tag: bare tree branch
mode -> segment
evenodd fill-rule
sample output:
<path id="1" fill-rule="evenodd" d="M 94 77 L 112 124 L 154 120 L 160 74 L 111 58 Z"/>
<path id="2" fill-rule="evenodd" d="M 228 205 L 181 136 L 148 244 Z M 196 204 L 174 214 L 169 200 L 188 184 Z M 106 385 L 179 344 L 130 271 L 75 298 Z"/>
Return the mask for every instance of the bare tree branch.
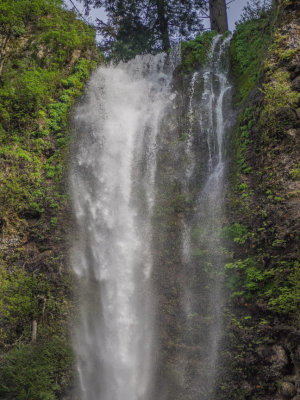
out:
<path id="1" fill-rule="evenodd" d="M 87 21 L 84 17 L 80 11 L 77 7 L 72 0 L 69 0 L 72 5 L 76 11 L 77 13 L 82 19 L 86 24 L 94 28 L 98 28 L 97 27 Z"/>
<path id="2" fill-rule="evenodd" d="M 210 17 L 206 12 L 202 10 L 201 13 L 203 15 L 205 16 L 202 18 L 210 18 Z"/>

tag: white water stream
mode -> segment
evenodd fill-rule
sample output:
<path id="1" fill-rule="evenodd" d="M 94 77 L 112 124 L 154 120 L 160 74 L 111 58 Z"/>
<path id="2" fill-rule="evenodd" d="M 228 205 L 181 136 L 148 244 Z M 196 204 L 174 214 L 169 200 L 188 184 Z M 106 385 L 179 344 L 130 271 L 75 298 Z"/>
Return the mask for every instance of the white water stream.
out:
<path id="1" fill-rule="evenodd" d="M 77 132 L 70 176 L 76 226 L 71 254 L 71 262 L 79 280 L 80 319 L 74 323 L 74 347 L 76 352 L 81 400 L 152 400 L 156 344 L 156 334 L 154 326 L 156 304 L 151 281 L 155 250 L 152 245 L 152 212 L 156 199 L 157 137 L 165 135 L 160 129 L 162 119 L 174 106 L 175 95 L 171 88 L 174 69 L 179 60 L 175 57 L 160 54 L 155 56 L 140 56 L 125 64 L 99 68 L 93 75 L 89 83 L 85 97 L 76 110 L 74 120 Z M 193 74 L 188 95 L 188 120 L 190 125 L 185 150 L 188 159 L 183 190 L 187 196 L 197 168 L 197 163 L 192 126 L 195 122 L 194 108 L 198 106 L 200 117 L 196 123 L 203 137 L 202 141 L 207 144 L 205 183 L 196 197 L 193 217 L 183 221 L 183 261 L 188 272 L 190 263 L 195 271 L 195 261 L 192 255 L 195 245 L 190 239 L 194 225 L 201 226 L 204 233 L 206 250 L 211 253 L 210 262 L 213 266 L 210 275 L 214 277 L 213 292 L 207 303 L 213 319 L 207 339 L 208 352 L 206 381 L 201 390 L 211 391 L 221 332 L 222 283 L 220 271 L 222 263 L 218 254 L 219 239 L 214 233 L 219 229 L 222 216 L 224 173 L 223 143 L 224 139 L 224 99 L 230 88 L 222 56 L 229 40 L 219 36 L 214 39 L 207 67 L 202 71 Z M 194 289 L 189 287 L 182 288 L 186 295 L 183 300 L 187 315 L 199 312 Z M 202 100 L 197 106 L 193 100 L 196 82 L 201 78 L 203 82 Z M 197 398 L 202 399 L 200 392 Z"/>
<path id="2" fill-rule="evenodd" d="M 78 135 L 71 175 L 71 182 L 78 233 L 75 237 L 71 256 L 74 269 L 80 279 L 81 293 L 80 299 L 81 319 L 75 329 L 75 347 L 77 354 L 82 400 L 138 400 L 146 397 L 152 375 L 153 337 L 153 303 L 150 280 L 152 264 L 151 243 L 151 214 L 154 198 L 154 181 L 156 165 L 156 142 L 160 121 L 165 109 L 174 98 L 170 90 L 173 69 L 172 58 L 160 53 L 156 56 L 137 57 L 129 63 L 107 68 L 99 68 L 89 83 L 86 97 L 76 111 L 75 123 Z"/>
<path id="3" fill-rule="evenodd" d="M 201 399 L 214 399 L 215 383 L 220 342 L 223 328 L 222 309 L 224 304 L 223 281 L 223 268 L 224 262 L 222 252 L 221 230 L 224 218 L 225 171 L 226 167 L 224 142 L 226 133 L 230 124 L 231 96 L 231 87 L 228 76 L 229 70 L 228 60 L 226 52 L 230 42 L 230 36 L 224 39 L 219 35 L 213 39 L 207 63 L 204 67 L 201 75 L 192 76 L 191 84 L 194 89 L 198 79 L 203 88 L 201 98 L 193 103 L 193 97 L 189 98 L 189 115 L 198 109 L 199 120 L 197 127 L 202 143 L 206 143 L 200 157 L 206 158 L 206 163 L 202 165 L 202 170 L 199 176 L 195 162 L 195 153 L 197 146 L 195 138 L 190 135 L 186 147 L 189 163 L 187 167 L 192 185 L 184 185 L 185 196 L 194 196 L 194 212 L 183 222 L 182 235 L 182 252 L 186 273 L 190 276 L 185 287 L 185 309 L 187 317 L 186 332 L 194 332 L 194 324 L 192 316 L 197 316 L 208 323 L 203 328 L 204 334 L 202 340 L 198 342 L 203 350 L 203 362 L 194 379 L 198 381 L 191 384 L 197 387 Z M 203 184 L 198 193 L 194 194 L 194 185 L 200 175 Z M 191 96 L 195 95 L 192 89 Z M 199 312 L 202 306 L 203 310 Z"/>

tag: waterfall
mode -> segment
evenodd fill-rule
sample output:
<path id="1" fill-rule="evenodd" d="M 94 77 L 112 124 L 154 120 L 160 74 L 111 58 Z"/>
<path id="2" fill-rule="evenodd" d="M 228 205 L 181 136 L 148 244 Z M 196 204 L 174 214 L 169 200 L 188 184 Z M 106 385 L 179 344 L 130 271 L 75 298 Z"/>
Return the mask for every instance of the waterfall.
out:
<path id="1" fill-rule="evenodd" d="M 182 232 L 182 256 L 185 272 L 188 277 L 184 288 L 185 292 L 184 304 L 186 315 L 186 343 L 201 346 L 200 356 L 202 360 L 199 371 L 194 373 L 194 382 L 201 399 L 214 399 L 214 394 L 219 346 L 222 335 L 222 308 L 224 303 L 223 284 L 223 271 L 224 261 L 222 251 L 221 229 L 224 222 L 224 201 L 226 164 L 225 159 L 225 135 L 231 125 L 231 87 L 228 76 L 229 69 L 227 53 L 230 40 L 230 36 L 224 39 L 219 34 L 213 40 L 207 62 L 202 71 L 200 79 L 197 73 L 198 84 L 202 87 L 200 99 L 193 99 L 195 88 L 195 73 L 191 79 L 191 88 L 189 99 L 189 125 L 191 125 L 190 114 L 195 113 L 198 117 L 194 136 L 189 135 L 186 147 L 188 179 L 183 186 L 184 196 L 193 197 L 194 210 L 184 218 Z M 201 320 L 202 338 L 195 342 L 192 338 L 195 333 L 195 329 L 199 329 L 199 322 Z M 205 159 L 201 171 L 197 170 L 195 162 L 196 158 Z M 202 183 L 199 191 L 195 190 L 195 185 L 199 179 Z M 204 145 L 203 150 L 198 153 L 199 139 Z"/>
<path id="2" fill-rule="evenodd" d="M 175 106 L 164 119 L 162 124 L 163 132 L 159 139 L 159 150 L 157 154 L 156 200 L 157 218 L 153 220 L 155 225 L 154 247 L 156 251 L 155 269 L 159 309 L 158 327 L 160 342 L 160 359 L 158 365 L 159 371 L 156 376 L 156 389 L 154 398 L 172 400 L 179 400 L 183 398 L 206 400 L 216 399 L 216 391 L 223 327 L 222 314 L 224 302 L 223 277 L 224 255 L 222 243 L 222 227 L 225 222 L 224 199 L 226 187 L 226 133 L 230 131 L 233 121 L 231 107 L 231 86 L 229 80 L 228 53 L 230 38 L 217 35 L 213 39 L 206 64 L 189 76 L 177 77 L 179 90 Z"/>
<path id="3" fill-rule="evenodd" d="M 77 357 L 80 400 L 127 400 L 180 399 L 184 395 L 191 399 L 213 399 L 219 346 L 222 335 L 222 313 L 223 297 L 221 236 L 220 232 L 224 217 L 224 192 L 226 161 L 224 150 L 225 134 L 229 127 L 230 89 L 226 51 L 230 39 L 216 36 L 213 40 L 207 64 L 192 75 L 186 93 L 179 93 L 173 74 L 179 60 L 178 53 L 138 56 L 130 62 L 108 67 L 100 67 L 91 77 L 85 96 L 75 110 L 74 121 L 77 134 L 74 141 L 70 177 L 76 230 L 72 238 L 71 263 L 78 278 L 80 315 L 74 322 L 74 347 Z M 171 375 L 176 377 L 177 382 L 173 383 Z"/>
<path id="4" fill-rule="evenodd" d="M 151 242 L 151 216 L 154 199 L 154 186 L 156 163 L 156 141 L 162 115 L 174 98 L 170 88 L 172 73 L 176 63 L 176 57 L 160 55 L 138 57 L 126 64 L 99 68 L 89 82 L 86 97 L 76 109 L 74 121 L 78 134 L 74 150 L 74 158 L 71 169 L 71 182 L 74 210 L 78 232 L 74 235 L 71 262 L 80 282 L 80 321 L 76 324 L 74 344 L 77 355 L 82 400 L 136 400 L 146 398 L 152 373 L 153 341 L 153 311 L 154 300 L 151 294 L 151 273 L 152 265 Z"/>

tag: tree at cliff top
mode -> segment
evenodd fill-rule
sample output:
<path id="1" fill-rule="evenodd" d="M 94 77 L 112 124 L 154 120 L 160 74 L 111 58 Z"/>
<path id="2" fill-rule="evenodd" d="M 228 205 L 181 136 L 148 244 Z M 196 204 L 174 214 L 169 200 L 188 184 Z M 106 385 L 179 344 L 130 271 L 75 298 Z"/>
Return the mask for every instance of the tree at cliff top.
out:
<path id="1" fill-rule="evenodd" d="M 104 7 L 108 17 L 108 23 L 99 20 L 99 30 L 104 38 L 102 44 L 103 48 L 114 57 L 126 59 L 130 58 L 136 54 L 144 53 L 162 50 L 167 51 L 170 47 L 172 43 L 176 43 L 180 40 L 187 40 L 194 37 L 203 30 L 202 20 L 206 13 L 208 4 L 207 0 L 140 0 L 136 1 L 132 0 L 82 0 L 88 13 L 91 6 L 98 7 Z"/>
<path id="2" fill-rule="evenodd" d="M 229 30 L 228 29 L 227 8 L 225 0 L 209 0 L 210 18 L 211 25 L 211 29 L 216 31 L 219 33 L 224 33 Z"/>
<path id="3" fill-rule="evenodd" d="M 246 22 L 246 21 L 250 21 L 255 20 L 266 17 L 271 10 L 273 5 L 278 3 L 278 1 L 276 0 L 250 0 L 252 1 L 248 1 L 246 5 L 243 9 L 240 19 L 238 20 L 236 24 L 242 24 Z"/>

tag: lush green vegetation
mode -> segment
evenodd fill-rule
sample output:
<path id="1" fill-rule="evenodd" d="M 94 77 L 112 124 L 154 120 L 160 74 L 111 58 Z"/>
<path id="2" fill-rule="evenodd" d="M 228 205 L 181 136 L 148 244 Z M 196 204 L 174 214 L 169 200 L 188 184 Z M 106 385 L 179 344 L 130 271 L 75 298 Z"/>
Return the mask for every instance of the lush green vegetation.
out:
<path id="1" fill-rule="evenodd" d="M 0 3 L 0 36 L 7 40 L 0 50 L 1 66 L 0 75 L 0 224 L 2 239 L 0 247 L 0 347 L 2 355 L 0 363 L 0 397 L 4 399 L 28 400 L 55 399 L 64 392 L 71 382 L 73 373 L 73 358 L 68 337 L 68 320 L 72 310 L 72 287 L 74 283 L 66 267 L 67 263 L 64 239 L 66 235 L 65 227 L 68 216 L 68 201 L 63 187 L 64 169 L 69 145 L 68 120 L 71 107 L 81 94 L 91 71 L 101 59 L 95 45 L 95 31 L 77 19 L 75 14 L 64 10 L 60 0 L 5 0 Z M 37 323 L 37 340 L 31 344 L 33 320 Z"/>
<path id="2" fill-rule="evenodd" d="M 100 59 L 94 44 L 94 31 L 76 19 L 74 14 L 63 10 L 60 0 L 5 0 L 0 3 L 0 35 L 6 39 L 0 49 L 0 257 L 0 397 L 7 400 L 54 400 L 62 397 L 73 380 L 73 358 L 67 331 L 67 324 L 73 309 L 71 298 L 74 282 L 66 267 L 66 247 L 63 239 L 67 234 L 69 204 L 64 188 L 64 168 L 69 146 L 68 119 L 70 109 L 81 94 L 90 73 Z M 299 103 L 299 94 L 293 89 L 288 67 L 299 53 L 299 49 L 289 48 L 287 36 L 264 14 L 238 26 L 231 45 L 231 58 L 237 90 L 236 101 L 242 106 L 233 138 L 232 189 L 228 196 L 229 223 L 222 231 L 225 248 L 216 250 L 229 256 L 225 267 L 226 283 L 231 295 L 232 312 L 228 318 L 232 337 L 236 331 L 240 341 L 235 348 L 236 373 L 253 370 L 248 366 L 241 366 L 238 362 L 246 359 L 250 348 L 271 342 L 268 336 L 260 331 L 261 326 L 266 332 L 271 319 L 296 325 L 300 300 L 300 268 L 296 246 L 299 236 L 291 215 L 285 216 L 291 202 L 300 196 L 293 188 L 300 178 L 300 164 L 296 159 L 298 150 L 293 141 L 293 118 Z M 163 352 L 177 347 L 185 315 L 178 316 L 180 293 L 179 280 L 184 279 L 180 266 L 181 229 L 184 212 L 188 215 L 192 207 L 192 199 L 186 198 L 172 175 L 176 168 L 170 149 L 187 138 L 183 121 L 176 143 L 168 142 L 162 150 L 158 161 L 160 186 L 153 217 L 158 252 L 155 256 L 160 267 L 157 278 L 162 292 L 158 302 L 165 310 L 162 326 L 165 331 Z M 182 64 L 178 71 L 187 75 L 204 64 L 215 32 L 208 32 L 182 44 Z M 193 258 L 204 260 L 202 273 L 207 274 L 205 238 L 208 234 L 196 225 L 192 231 Z M 38 323 L 37 340 L 32 342 L 32 321 Z M 122 48 L 124 58 L 135 54 L 135 49 Z M 235 393 L 243 398 L 242 390 Z M 198 325 L 203 329 L 202 319 Z M 232 382 L 229 391 L 233 393 Z M 179 163 L 184 166 L 184 158 Z"/>
<path id="3" fill-rule="evenodd" d="M 288 191 L 291 181 L 297 179 L 297 148 L 288 134 L 295 124 L 294 110 L 298 107 L 300 96 L 292 87 L 289 67 L 299 52 L 299 48 L 295 48 L 288 43 L 288 37 L 280 26 L 272 23 L 274 17 L 271 13 L 258 18 L 249 20 L 238 26 L 231 44 L 231 55 L 237 86 L 237 102 L 242 102 L 242 108 L 233 138 L 234 149 L 232 175 L 233 191 L 229 208 L 234 210 L 235 222 L 227 228 L 227 239 L 233 240 L 231 247 L 235 249 L 235 259 L 226 265 L 228 284 L 233 298 L 240 298 L 249 303 L 259 304 L 261 309 L 297 321 L 300 298 L 300 288 L 299 284 L 300 268 L 295 247 L 299 236 L 292 220 L 279 219 L 283 209 L 289 201 L 300 194 Z M 285 157 L 278 159 L 279 150 Z M 247 98 L 255 88 L 256 94 Z M 283 9 L 289 5 L 283 3 Z M 291 162 L 294 167 L 290 169 Z"/>
<path id="4" fill-rule="evenodd" d="M 182 70 L 186 73 L 191 71 L 196 70 L 206 62 L 213 38 L 217 33 L 213 31 L 209 31 L 197 36 L 194 40 L 186 41 L 181 44 L 181 52 L 182 58 L 180 68 Z"/>
<path id="5" fill-rule="evenodd" d="M 233 297 L 242 297 L 249 301 L 265 304 L 269 311 L 298 318 L 295 313 L 299 307 L 300 297 L 300 288 L 299 284 L 300 268 L 294 253 L 289 256 L 288 248 L 293 246 L 293 241 L 299 239 L 292 226 L 283 236 L 276 217 L 283 202 L 290 200 L 277 167 L 277 163 L 273 161 L 272 147 L 278 138 L 278 131 L 282 136 L 283 128 L 287 121 L 280 112 L 281 102 L 278 102 L 278 114 L 274 111 L 275 116 L 281 115 L 277 120 L 276 130 L 273 129 L 274 125 L 270 123 L 271 117 L 266 121 L 264 116 L 265 108 L 247 108 L 240 117 L 239 125 L 235 135 L 235 165 L 233 183 L 235 190 L 232 196 L 230 207 L 235 208 L 235 214 L 238 221 L 224 230 L 224 237 L 233 241 L 237 257 L 244 254 L 244 258 L 239 258 L 232 262 L 228 263 L 225 267 L 228 273 L 228 284 Z M 257 157 L 265 157 L 270 163 L 258 163 L 253 156 L 253 150 Z M 290 180 L 294 179 L 296 168 L 290 171 Z M 264 104 L 268 104 L 267 96 Z M 256 130 L 259 125 L 260 131 Z M 260 135 L 259 140 L 256 134 Z M 252 185 L 255 180 L 256 185 Z"/>
<path id="6" fill-rule="evenodd" d="M 5 357 L 0 370 L 0 378 L 1 382 L 0 389 L 0 398 L 5 399 L 34 400 L 53 400 L 57 399 L 57 395 L 63 395 L 66 387 L 70 384 L 74 362 L 69 344 L 64 337 L 56 335 L 50 338 L 49 341 L 37 345 L 17 344 L 9 354 Z"/>
<path id="7" fill-rule="evenodd" d="M 263 135 L 265 140 L 281 137 L 284 131 L 284 130 L 290 126 L 290 121 L 293 116 L 293 109 L 296 109 L 300 98 L 299 92 L 293 91 L 289 72 L 284 68 L 278 68 L 278 64 L 274 66 L 272 60 L 266 63 L 267 73 L 266 71 L 267 82 L 263 84 L 261 91 L 262 90 L 264 101 L 261 117 L 259 123 L 263 130 Z M 297 52 L 293 52 L 293 57 L 297 56 L 299 48 Z M 284 59 L 286 63 L 289 59 Z"/>
<path id="8" fill-rule="evenodd" d="M 269 15 L 266 15 L 259 19 L 249 20 L 242 24 L 237 26 L 234 38 L 231 43 L 231 49 L 232 69 L 236 79 L 236 87 L 238 91 L 238 100 L 243 101 L 256 86 L 262 75 L 264 59 L 271 41 L 273 27 Z"/>
<path id="9" fill-rule="evenodd" d="M 227 400 L 273 396 L 278 389 L 273 382 L 280 382 L 287 371 L 274 364 L 267 354 L 259 350 L 280 346 L 284 335 L 289 360 L 288 368 L 292 369 L 294 357 L 292 342 L 294 333 L 299 327 L 299 309 L 300 301 L 299 228 L 296 221 L 297 217 L 293 210 L 299 202 L 300 193 L 295 183 L 299 178 L 299 143 L 296 139 L 296 128 L 300 122 L 295 112 L 299 106 L 299 96 L 292 82 L 297 75 L 295 68 L 299 48 L 290 40 L 291 32 L 297 37 L 292 28 L 298 2 L 279 1 L 279 8 L 268 15 L 259 11 L 242 22 L 237 28 L 231 43 L 231 59 L 236 87 L 235 106 L 240 108 L 236 127 L 232 135 L 230 179 L 231 184 L 227 205 L 229 224 L 223 230 L 224 243 L 231 255 L 225 266 L 225 280 L 228 291 L 229 302 L 226 315 L 227 331 L 227 347 L 224 353 L 224 380 L 220 391 L 221 397 Z"/>
<path id="10" fill-rule="evenodd" d="M 50 199 L 43 181 L 43 177 L 60 179 L 62 167 L 60 163 L 62 153 L 67 142 L 66 131 L 68 111 L 81 92 L 89 74 L 95 63 L 83 57 L 94 47 L 94 31 L 76 19 L 74 14 L 62 10 L 58 1 L 40 1 L 31 2 L 36 7 L 28 11 L 26 3 L 15 1 L 13 11 L 18 11 L 18 15 L 22 21 L 24 32 L 12 45 L 9 55 L 4 65 L 0 90 L 0 137 L 1 143 L 0 156 L 2 188 L 0 198 L 2 218 L 16 220 L 23 211 L 34 210 L 41 213 Z M 8 18 L 13 18 L 10 14 L 13 10 L 9 10 Z M 28 174 L 22 173 L 25 168 Z"/>

